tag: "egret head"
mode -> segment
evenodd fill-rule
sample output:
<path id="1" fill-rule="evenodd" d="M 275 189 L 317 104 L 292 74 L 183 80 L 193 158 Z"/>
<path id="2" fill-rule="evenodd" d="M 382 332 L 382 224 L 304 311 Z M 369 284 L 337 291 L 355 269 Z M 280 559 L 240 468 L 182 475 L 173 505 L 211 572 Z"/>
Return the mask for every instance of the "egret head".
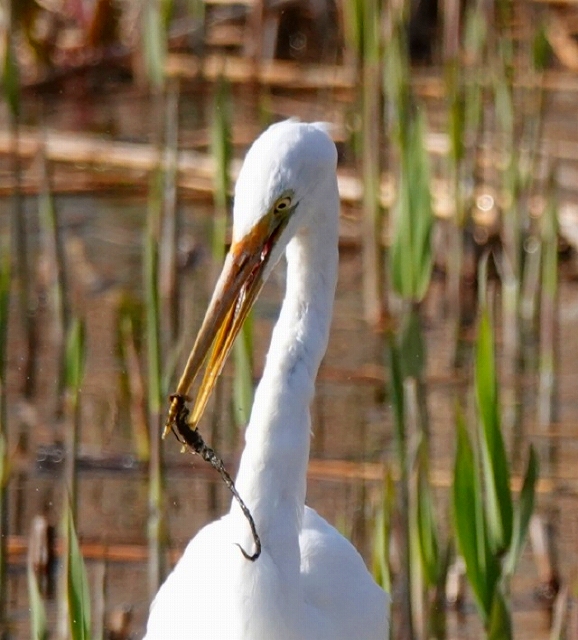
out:
<path id="1" fill-rule="evenodd" d="M 265 280 L 282 254 L 288 242 L 298 229 L 315 222 L 314 214 L 327 198 L 327 190 L 335 187 L 335 175 L 337 156 L 335 145 L 327 133 L 327 125 L 323 123 L 302 123 L 289 120 L 272 125 L 253 144 L 246 155 L 235 189 L 233 217 L 233 248 L 252 236 L 261 238 L 270 234 L 271 254 L 262 274 Z"/>
<path id="2" fill-rule="evenodd" d="M 336 197 L 336 175 L 337 151 L 323 123 L 306 124 L 293 121 L 286 121 L 271 126 L 253 143 L 246 156 L 236 184 L 235 194 L 232 244 L 178 389 L 178 393 L 186 395 L 203 362 L 207 361 L 205 372 L 190 418 L 190 428 L 195 428 L 233 343 L 264 282 L 291 239 L 298 231 L 316 223 L 315 212 L 322 209 L 328 197 Z"/>

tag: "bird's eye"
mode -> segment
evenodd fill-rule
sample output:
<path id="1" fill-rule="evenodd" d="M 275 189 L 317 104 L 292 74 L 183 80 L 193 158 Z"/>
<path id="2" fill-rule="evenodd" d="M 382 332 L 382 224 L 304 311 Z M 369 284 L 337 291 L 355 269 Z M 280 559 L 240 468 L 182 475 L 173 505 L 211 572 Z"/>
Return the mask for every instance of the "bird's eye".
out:
<path id="1" fill-rule="evenodd" d="M 280 213 L 285 211 L 290 207 L 291 203 L 291 197 L 287 196 L 279 199 L 276 203 L 274 209 L 274 213 Z"/>

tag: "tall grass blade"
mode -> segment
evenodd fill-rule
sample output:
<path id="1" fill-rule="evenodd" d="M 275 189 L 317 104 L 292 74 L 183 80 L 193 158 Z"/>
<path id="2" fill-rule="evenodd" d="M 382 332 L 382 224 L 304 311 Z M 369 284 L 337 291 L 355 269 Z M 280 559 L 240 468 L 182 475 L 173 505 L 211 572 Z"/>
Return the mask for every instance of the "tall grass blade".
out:
<path id="1" fill-rule="evenodd" d="M 361 160 L 362 164 L 363 196 L 363 214 L 362 233 L 363 251 L 362 255 L 363 269 L 363 296 L 366 321 L 372 325 L 379 323 L 382 317 L 383 295 L 383 259 L 382 240 L 383 214 L 380 203 L 380 180 L 382 160 L 380 154 L 381 126 L 380 128 L 382 95 L 380 90 L 381 66 L 381 39 L 379 5 L 379 0 L 366 0 L 358 4 L 357 13 L 360 19 L 359 47 L 358 51 L 362 82 L 361 90 L 362 138 Z"/>
<path id="2" fill-rule="evenodd" d="M 144 244 L 144 280 L 146 323 L 145 327 L 146 335 L 146 347 L 148 378 L 148 388 L 149 410 L 154 413 L 159 413 L 161 408 L 163 395 L 161 382 L 162 376 L 160 336 L 160 307 L 158 277 L 158 244 L 162 196 L 162 174 L 159 170 L 151 176 L 149 187 L 149 196 L 147 218 L 147 227 Z"/>
<path id="3" fill-rule="evenodd" d="M 407 474 L 405 439 L 405 410 L 403 381 L 404 375 L 403 369 L 404 365 L 401 355 L 400 350 L 395 343 L 393 337 L 390 337 L 389 345 L 390 367 L 390 391 L 392 404 L 392 408 L 394 413 L 394 423 L 397 451 L 397 456 L 401 469 L 401 475 Z"/>
<path id="4" fill-rule="evenodd" d="M 395 498 L 395 485 L 390 473 L 385 474 L 382 489 L 382 496 L 376 512 L 374 523 L 372 558 L 372 573 L 375 580 L 381 586 L 389 593 L 391 592 L 391 577 L 389 565 L 389 554 L 391 531 L 391 514 L 393 513 Z"/>
<path id="5" fill-rule="evenodd" d="M 480 441 L 481 453 L 487 511 L 489 539 L 493 553 L 501 553 L 507 549 L 511 541 L 513 521 L 513 509 L 510 488 L 509 467 L 500 425 L 498 391 L 495 364 L 493 333 L 487 309 L 483 309 L 480 320 L 476 348 L 475 373 L 475 383 L 477 404 L 482 425 L 482 431 Z"/>
<path id="6" fill-rule="evenodd" d="M 425 580 L 427 587 L 433 587 L 437 585 L 441 568 L 441 562 L 437 528 L 435 522 L 435 507 L 428 475 L 427 451 L 423 440 L 418 451 L 417 470 L 417 527 L 421 560 Z"/>
<path id="7" fill-rule="evenodd" d="M 513 637 L 513 633 L 510 612 L 501 588 L 497 587 L 493 595 L 489 624 L 487 630 L 487 640 L 509 640 Z"/>
<path id="8" fill-rule="evenodd" d="M 181 231 L 181 223 L 177 201 L 177 175 L 178 153 L 179 115 L 179 84 L 177 80 L 168 82 L 166 96 L 165 120 L 164 177 L 164 191 L 162 224 L 159 255 L 159 282 L 162 305 L 165 310 L 161 317 L 164 346 L 172 348 L 179 334 L 180 326 L 180 303 L 177 259 L 179 238 Z"/>
<path id="9" fill-rule="evenodd" d="M 485 622 L 489 619 L 493 593 L 497 583 L 499 570 L 488 544 L 482 497 L 482 489 L 473 448 L 462 415 L 458 412 L 457 421 L 457 447 L 454 470 L 454 476 L 452 497 L 454 526 L 459 550 L 465 561 L 467 574 L 477 605 Z"/>
<path id="10" fill-rule="evenodd" d="M 162 88 L 165 80 L 165 64 L 167 49 L 167 39 L 166 27 L 163 17 L 162 4 L 161 0 L 146 0 L 142 13 L 143 25 L 143 40 L 145 63 L 145 69 L 147 77 L 152 86 L 157 90 Z"/>
<path id="11" fill-rule="evenodd" d="M 232 154 L 231 134 L 230 91 L 225 79 L 219 79 L 214 101 L 214 117 L 212 123 L 212 154 L 215 165 L 215 208 L 212 239 L 212 252 L 214 265 L 220 267 L 224 258 L 229 203 L 230 181 L 229 173 Z M 234 360 L 233 398 L 234 406 L 233 414 L 235 423 L 238 427 L 243 427 L 248 423 L 253 400 L 253 329 L 252 314 L 250 314 L 243 326 L 235 342 L 233 353 Z"/>
<path id="12" fill-rule="evenodd" d="M 69 625 L 71 640 L 91 640 L 91 610 L 89 586 L 84 562 L 76 533 L 72 511 L 69 505 L 65 512 L 67 545 L 67 559 L 66 578 Z"/>
<path id="13" fill-rule="evenodd" d="M 403 377 L 412 377 L 417 380 L 421 380 L 426 364 L 426 345 L 423 334 L 422 327 L 422 322 L 419 311 L 419 305 L 411 305 L 406 309 L 402 319 L 401 334 L 399 337 L 402 367 Z"/>
<path id="14" fill-rule="evenodd" d="M 535 493 L 535 488 L 539 473 L 539 462 L 535 449 L 531 445 L 528 463 L 521 491 L 514 513 L 514 522 L 512 540 L 512 544 L 508 552 L 505 564 L 505 572 L 508 576 L 513 574 L 523 550 L 528 532 L 531 517 L 534 509 Z"/>
<path id="15" fill-rule="evenodd" d="M 423 298 L 428 288 L 433 264 L 431 237 L 433 218 L 430 189 L 429 162 L 423 145 L 425 126 L 423 115 L 419 114 L 409 122 L 407 144 L 401 148 L 401 172 L 399 180 L 399 194 L 396 208 L 394 234 L 391 249 L 391 269 L 393 285 L 398 294 L 405 299 L 419 301 Z"/>
<path id="16" fill-rule="evenodd" d="M 164 575 L 164 565 L 163 550 L 164 534 L 162 514 L 162 505 L 164 490 L 161 439 L 161 426 L 162 422 L 161 411 L 163 397 L 160 334 L 160 313 L 158 271 L 158 244 L 162 198 L 162 172 L 158 170 L 153 173 L 150 180 L 147 219 L 147 226 L 144 243 L 144 280 L 146 315 L 146 335 L 148 411 L 150 446 L 148 510 L 148 549 L 149 593 L 152 598 L 160 586 Z"/>
<path id="17" fill-rule="evenodd" d="M 40 591 L 37 578 L 31 563 L 29 561 L 27 568 L 28 595 L 29 599 L 30 623 L 30 632 L 31 640 L 48 640 L 49 634 L 47 623 L 46 609 Z"/>
<path id="18" fill-rule="evenodd" d="M 538 415 L 539 424 L 542 429 L 546 429 L 555 418 L 554 414 L 555 408 L 554 398 L 555 390 L 556 353 L 557 309 L 558 285 L 558 214 L 552 184 L 550 184 L 548 204 L 542 218 L 542 258 L 540 324 Z"/>
<path id="19" fill-rule="evenodd" d="M 410 537 L 410 508 L 409 485 L 409 467 L 407 451 L 406 416 L 404 381 L 403 367 L 401 351 L 396 344 L 393 336 L 389 336 L 390 382 L 390 392 L 393 411 L 397 460 L 400 470 L 400 475 L 398 505 L 402 533 L 399 554 L 402 566 L 398 588 L 400 594 L 398 598 L 401 610 L 401 626 L 410 630 L 410 637 L 413 633 L 413 624 L 411 594 Z"/>
<path id="20" fill-rule="evenodd" d="M 72 396 L 74 407 L 77 404 L 82 385 L 84 373 L 85 353 L 85 327 L 83 322 L 78 318 L 74 318 L 69 331 L 67 339 L 65 361 L 65 381 L 67 389 Z"/>
<path id="21" fill-rule="evenodd" d="M 64 478 L 70 498 L 70 508 L 72 512 L 72 517 L 76 519 L 78 497 L 77 493 L 76 464 L 80 426 L 80 396 L 84 372 L 85 351 L 85 337 L 84 322 L 74 317 L 67 337 L 64 366 L 64 376 L 66 392 L 66 417 L 67 421 L 65 437 L 66 451 Z"/>
<path id="22" fill-rule="evenodd" d="M 224 258 L 224 252 L 227 222 L 228 197 L 230 185 L 229 168 L 232 154 L 230 124 L 230 93 L 226 81 L 221 78 L 218 83 L 213 105 L 214 116 L 212 121 L 211 136 L 211 150 L 215 168 L 214 180 L 216 209 L 214 222 L 212 251 L 214 262 L 220 266 Z"/>
<path id="23" fill-rule="evenodd" d="M 122 364 L 122 392 L 128 396 L 128 403 L 130 415 L 131 430 L 135 447 L 139 460 L 150 461 L 150 440 L 146 407 L 146 400 L 145 383 L 141 367 L 138 335 L 142 335 L 142 329 L 139 322 L 142 311 L 139 305 L 135 306 L 128 300 L 124 300 L 119 310 L 118 327 L 119 353 Z"/>
<path id="24" fill-rule="evenodd" d="M 62 235 L 59 225 L 58 214 L 51 190 L 48 159 L 43 146 L 40 153 L 41 167 L 41 186 L 38 200 L 39 220 L 46 259 L 49 265 L 51 286 L 49 291 L 54 315 L 53 319 L 59 360 L 57 367 L 58 375 L 56 389 L 56 394 L 59 399 L 64 398 L 65 376 L 65 341 L 70 322 L 70 315 L 66 297 L 67 283 L 65 264 L 65 254 Z M 58 411 L 62 411 L 62 406 L 57 406 Z"/>

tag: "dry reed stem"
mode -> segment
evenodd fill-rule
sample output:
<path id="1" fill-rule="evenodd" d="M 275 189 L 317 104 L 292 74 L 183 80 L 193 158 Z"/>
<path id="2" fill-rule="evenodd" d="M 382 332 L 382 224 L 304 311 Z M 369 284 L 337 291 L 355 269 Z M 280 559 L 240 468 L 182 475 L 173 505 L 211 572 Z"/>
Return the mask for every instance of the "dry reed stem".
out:
<path id="1" fill-rule="evenodd" d="M 156 147 L 152 144 L 117 142 L 79 133 L 51 131 L 46 132 L 44 138 L 38 129 L 28 128 L 21 131 L 18 148 L 19 157 L 25 159 L 35 159 L 43 144 L 47 162 L 74 164 L 77 171 L 80 164 L 83 171 L 89 171 L 93 168 L 130 170 L 147 174 L 163 165 L 164 161 Z M 191 150 L 183 150 L 178 153 L 177 165 L 178 173 L 177 183 L 180 188 L 212 194 L 215 166 L 211 155 Z M 448 180 L 432 179 L 432 190 L 434 211 L 438 217 L 447 218 L 453 216 Z M 363 185 L 361 179 L 341 169 L 338 173 L 339 192 L 343 202 L 359 203 L 363 196 Z M 568 141 L 545 141 L 542 150 L 543 154 L 560 161 L 578 161 L 578 144 Z M 444 156 L 448 151 L 448 137 L 444 134 L 429 132 L 426 137 L 426 148 L 429 154 Z M 395 181 L 389 173 L 381 176 L 379 201 L 382 207 L 390 207 L 395 200 Z M 0 130 L 0 155 L 9 155 L 13 150 L 10 134 Z M 23 187 L 29 190 L 41 180 L 35 173 L 34 167 L 30 167 L 23 175 Z M 99 176 L 98 181 L 103 181 L 110 187 L 128 182 L 126 174 L 117 174 L 105 180 L 105 176 Z M 231 178 L 236 180 L 241 164 L 241 160 L 232 160 L 231 165 Z M 0 176 L 0 191 L 14 186 L 8 176 Z M 477 222 L 481 224 L 493 224 L 493 219 L 478 218 Z M 343 135 L 343 131 L 337 130 L 334 135 L 339 140 Z M 130 183 L 134 182 L 135 176 L 130 176 Z M 142 181 L 149 177 L 143 174 Z M 69 177 L 61 182 L 66 184 Z M 87 188 L 94 185 L 89 182 Z"/>
<path id="2" fill-rule="evenodd" d="M 202 59 L 190 54 L 168 54 L 165 68 L 167 76 L 188 79 L 202 78 L 214 82 L 221 76 L 233 84 L 257 82 L 264 85 L 273 86 L 296 90 L 332 89 L 349 93 L 355 89 L 356 73 L 354 67 L 328 64 L 302 64 L 294 62 L 276 60 L 257 63 L 238 56 L 228 56 L 212 55 Z M 412 74 L 412 89 L 418 97 L 444 98 L 445 92 L 443 76 L 432 76 L 432 68 L 426 68 L 421 73 L 419 69 Z M 538 85 L 548 91 L 578 92 L 578 77 L 570 71 L 551 70 L 544 73 Z M 536 80 L 522 75 L 513 80 L 513 87 L 535 86 Z"/>

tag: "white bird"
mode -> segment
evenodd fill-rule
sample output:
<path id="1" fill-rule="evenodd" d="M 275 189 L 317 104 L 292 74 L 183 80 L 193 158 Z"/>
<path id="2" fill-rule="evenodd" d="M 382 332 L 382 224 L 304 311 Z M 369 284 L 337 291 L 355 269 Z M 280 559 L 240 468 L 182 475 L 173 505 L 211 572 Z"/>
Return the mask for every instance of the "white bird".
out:
<path id="1" fill-rule="evenodd" d="M 239 330 L 260 289 L 284 251 L 287 259 L 287 290 L 272 338 L 262 378 L 257 388 L 235 486 L 252 513 L 262 544 L 262 555 L 253 562 L 244 557 L 238 546 L 250 553 L 255 547 L 248 522 L 235 501 L 227 515 L 208 525 L 193 538 L 151 605 L 145 640 L 386 640 L 389 626 L 389 597 L 372 579 L 359 553 L 341 534 L 305 504 L 307 467 L 310 447 L 310 408 L 318 368 L 327 346 L 337 276 L 339 199 L 336 175 L 337 151 L 323 124 L 286 121 L 271 126 L 254 143 L 247 154 L 235 188 L 233 242 L 188 364 L 194 377 L 206 359 L 208 363 L 192 415 L 191 427 L 195 429 L 217 376 Z M 187 394 L 190 379 L 181 392 Z"/>

